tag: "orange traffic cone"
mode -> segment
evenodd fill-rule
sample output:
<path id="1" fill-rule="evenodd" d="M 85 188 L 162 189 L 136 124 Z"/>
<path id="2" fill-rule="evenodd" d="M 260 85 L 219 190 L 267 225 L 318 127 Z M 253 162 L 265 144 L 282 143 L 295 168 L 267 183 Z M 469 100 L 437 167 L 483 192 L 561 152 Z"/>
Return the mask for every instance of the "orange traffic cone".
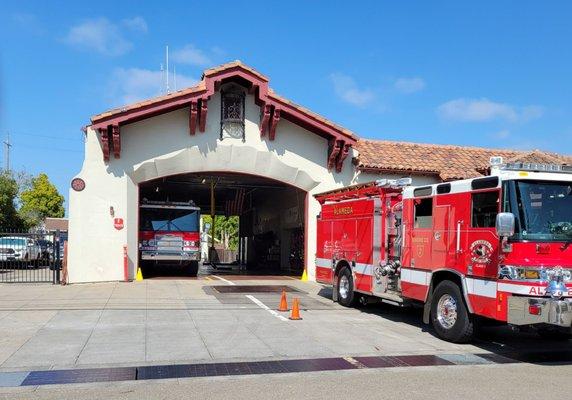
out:
<path id="1" fill-rule="evenodd" d="M 282 312 L 290 310 L 288 308 L 287 302 L 285 289 L 282 290 L 281 298 L 279 306 L 278 311 L 282 311 Z"/>
<path id="2" fill-rule="evenodd" d="M 300 315 L 299 304 L 299 300 L 298 298 L 294 298 L 293 301 L 293 305 L 291 315 L 289 318 L 291 320 L 300 320 L 302 319 Z"/>

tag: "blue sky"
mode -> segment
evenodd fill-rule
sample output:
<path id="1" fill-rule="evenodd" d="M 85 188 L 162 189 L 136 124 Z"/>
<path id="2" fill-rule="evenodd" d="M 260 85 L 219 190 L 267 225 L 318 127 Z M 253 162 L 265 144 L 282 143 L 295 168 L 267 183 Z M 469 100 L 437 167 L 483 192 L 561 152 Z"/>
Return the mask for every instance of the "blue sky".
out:
<path id="1" fill-rule="evenodd" d="M 67 199 L 70 180 L 80 169 L 83 158 L 83 136 L 80 129 L 92 115 L 127 102 L 158 94 L 161 89 L 160 65 L 166 44 L 171 49 L 171 65 L 177 68 L 177 87 L 194 84 L 205 68 L 238 58 L 271 78 L 270 84 L 277 92 L 350 129 L 362 137 L 395 140 L 524 149 L 540 149 L 572 154 L 572 23 L 572 2 L 504 1 L 459 2 L 455 1 L 362 2 L 330 1 L 296 2 L 246 1 L 114 2 L 0 1 L 0 137 L 11 134 L 13 169 L 47 173 Z"/>

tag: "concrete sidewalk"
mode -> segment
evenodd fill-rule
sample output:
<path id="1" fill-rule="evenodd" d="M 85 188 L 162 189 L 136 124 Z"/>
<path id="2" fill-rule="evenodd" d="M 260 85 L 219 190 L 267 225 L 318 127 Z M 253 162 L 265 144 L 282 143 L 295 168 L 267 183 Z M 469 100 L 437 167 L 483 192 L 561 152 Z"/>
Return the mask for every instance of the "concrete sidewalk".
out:
<path id="1" fill-rule="evenodd" d="M 299 357 L 319 357 L 406 354 L 471 353 L 484 351 L 482 345 L 456 345 L 439 340 L 421 325 L 419 311 L 398 309 L 391 306 L 377 305 L 361 310 L 341 307 L 327 298 L 328 292 L 319 285 L 290 279 L 278 280 L 220 280 L 212 278 L 197 280 L 151 280 L 129 283 L 106 283 L 63 286 L 45 285 L 0 285 L 0 371 L 130 365 L 146 365 L 166 363 L 281 359 Z M 301 291 L 295 295 L 301 298 L 303 321 L 292 321 L 277 317 L 260 305 L 277 309 L 280 293 L 253 293 L 259 304 L 241 293 L 224 294 L 215 292 L 210 286 L 233 284 L 240 285 L 289 285 Z M 500 346 L 528 346 L 535 338 L 514 335 L 505 331 L 492 338 Z"/>

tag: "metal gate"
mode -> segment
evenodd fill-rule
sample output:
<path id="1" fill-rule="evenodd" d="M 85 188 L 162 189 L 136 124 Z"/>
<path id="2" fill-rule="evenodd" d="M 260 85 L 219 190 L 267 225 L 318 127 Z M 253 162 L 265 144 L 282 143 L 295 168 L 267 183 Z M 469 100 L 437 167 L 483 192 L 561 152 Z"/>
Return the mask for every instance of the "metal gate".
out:
<path id="1" fill-rule="evenodd" d="M 43 282 L 57 284 L 60 280 L 61 261 L 63 241 L 59 232 L 53 233 L 36 233 L 5 231 L 0 231 L 0 283 L 38 283 Z"/>

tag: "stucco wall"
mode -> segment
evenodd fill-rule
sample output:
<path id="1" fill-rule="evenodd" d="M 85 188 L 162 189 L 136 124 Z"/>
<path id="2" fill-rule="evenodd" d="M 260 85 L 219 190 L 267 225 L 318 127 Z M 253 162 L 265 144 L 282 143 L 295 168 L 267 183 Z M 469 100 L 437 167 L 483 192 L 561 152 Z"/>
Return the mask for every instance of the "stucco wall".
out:
<path id="1" fill-rule="evenodd" d="M 128 246 L 129 274 L 132 279 L 136 271 L 137 249 L 138 184 L 151 179 L 182 173 L 206 171 L 215 172 L 232 171 L 258 175 L 282 181 L 314 194 L 355 183 L 371 181 L 382 176 L 369 174 L 356 174 L 351 161 L 354 154 L 350 153 L 340 174 L 326 169 L 328 141 L 284 119 L 279 122 L 274 142 L 260 137 L 258 124 L 260 111 L 252 96 L 247 96 L 246 109 L 245 140 L 234 138 L 219 139 L 220 121 L 220 93 L 209 99 L 206 132 L 191 136 L 188 129 L 189 109 L 182 109 L 121 127 L 122 150 L 120 159 L 111 158 L 107 165 L 103 160 L 101 146 L 96 132 L 88 127 L 85 148 L 85 160 L 78 177 L 85 179 L 86 187 L 81 193 L 70 190 L 70 213 L 68 266 L 70 282 L 110 281 L 123 279 L 123 245 Z M 314 279 L 315 232 L 316 217 L 319 212 L 319 203 L 310 197 L 308 213 L 307 264 L 310 279 Z M 124 229 L 116 230 L 113 225 L 113 217 L 124 219 Z M 415 178 L 419 184 L 436 182 L 430 177 Z M 112 206 L 114 217 L 109 213 Z"/>

